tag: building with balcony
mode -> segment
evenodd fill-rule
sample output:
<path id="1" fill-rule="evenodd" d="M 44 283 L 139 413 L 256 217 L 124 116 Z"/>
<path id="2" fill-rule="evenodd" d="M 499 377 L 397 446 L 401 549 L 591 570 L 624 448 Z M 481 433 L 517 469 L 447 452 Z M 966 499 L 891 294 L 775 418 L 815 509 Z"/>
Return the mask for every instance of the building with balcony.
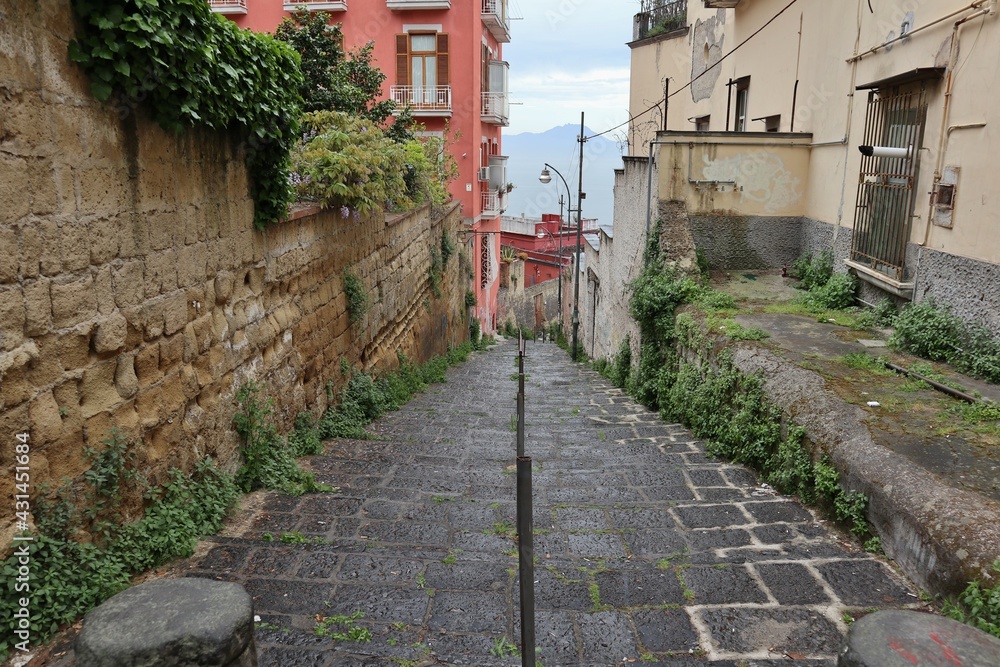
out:
<path id="1" fill-rule="evenodd" d="M 459 137 L 448 145 L 459 166 L 459 176 L 451 187 L 452 197 L 461 201 L 468 230 L 464 240 L 475 267 L 472 289 L 476 297 L 475 314 L 487 334 L 495 331 L 498 263 L 500 251 L 500 217 L 506 206 L 508 187 L 505 156 L 502 151 L 502 129 L 509 124 L 508 65 L 503 59 L 502 46 L 511 40 L 508 0 L 340 0 L 207 0 L 214 10 L 243 28 L 272 33 L 282 21 L 300 7 L 332 14 L 332 21 L 342 24 L 345 50 L 351 51 L 372 41 L 374 62 L 387 76 L 382 93 L 401 107 L 407 107 L 429 134 Z"/>

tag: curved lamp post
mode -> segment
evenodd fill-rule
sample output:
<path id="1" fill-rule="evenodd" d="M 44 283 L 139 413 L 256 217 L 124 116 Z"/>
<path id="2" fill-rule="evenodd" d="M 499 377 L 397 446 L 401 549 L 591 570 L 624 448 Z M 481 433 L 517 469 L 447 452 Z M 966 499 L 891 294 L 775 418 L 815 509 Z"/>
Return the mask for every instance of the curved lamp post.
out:
<path id="1" fill-rule="evenodd" d="M 577 218 L 576 249 L 576 257 L 574 263 L 574 306 L 572 319 L 573 329 L 571 355 L 575 362 L 577 358 L 577 338 L 579 318 L 579 280 L 582 238 L 582 225 L 580 199 L 576 208 Z M 539 177 L 540 182 L 547 184 L 552 180 L 549 170 L 555 172 L 562 181 L 570 197 L 570 206 L 572 202 L 571 191 L 565 179 L 559 171 L 545 162 L 543 169 Z M 560 298 L 560 320 L 562 320 L 562 307 Z M 561 242 L 561 227 L 562 223 L 560 219 L 560 244 Z M 561 293 L 561 277 L 559 287 Z M 570 214 L 574 210 L 570 207 Z"/>

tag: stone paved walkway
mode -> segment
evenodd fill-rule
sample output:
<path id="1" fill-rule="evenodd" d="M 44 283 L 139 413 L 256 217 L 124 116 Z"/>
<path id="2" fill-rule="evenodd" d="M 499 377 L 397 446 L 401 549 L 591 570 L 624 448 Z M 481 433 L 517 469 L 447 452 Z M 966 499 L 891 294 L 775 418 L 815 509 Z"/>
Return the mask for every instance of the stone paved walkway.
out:
<path id="1" fill-rule="evenodd" d="M 551 343 L 529 343 L 527 361 L 527 454 L 533 455 L 538 657 L 543 666 L 620 664 L 741 666 L 784 665 L 833 665 L 844 631 L 843 613 L 919 604 L 914 592 L 880 561 L 843 543 L 798 503 L 763 489 L 746 469 L 705 458 L 703 445 L 680 426 L 665 424 Z M 450 372 L 447 384 L 436 385 L 372 427 L 381 440 L 332 442 L 312 464 L 322 480 L 342 488 L 340 495 L 272 496 L 242 538 L 220 538 L 188 574 L 236 580 L 248 587 L 263 622 L 256 634 L 262 665 L 289 667 L 301 665 L 520 665 L 501 649 L 519 640 L 513 461 L 516 345 L 506 341 Z M 316 616 L 349 615 L 364 613 L 355 623 L 374 633 L 370 642 L 347 642 L 315 637 Z M 308 545 L 261 541 L 260 536 L 291 531 L 327 541 Z"/>

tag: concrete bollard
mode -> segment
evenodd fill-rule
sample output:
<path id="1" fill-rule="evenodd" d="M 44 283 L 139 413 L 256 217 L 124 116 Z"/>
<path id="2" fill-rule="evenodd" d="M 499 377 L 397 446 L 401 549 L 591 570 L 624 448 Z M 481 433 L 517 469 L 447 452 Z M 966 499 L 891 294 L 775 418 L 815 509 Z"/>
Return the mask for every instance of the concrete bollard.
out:
<path id="1" fill-rule="evenodd" d="M 254 629 L 252 601 L 245 589 L 237 584 L 197 578 L 153 580 L 126 590 L 114 596 L 87 614 L 75 645 L 77 667 L 173 667 L 178 666 L 257 667 L 257 658 L 253 638 Z"/>
<path id="2" fill-rule="evenodd" d="M 940 616 L 904 610 L 884 610 L 865 616 L 852 625 L 838 659 L 837 667 L 997 667 L 1000 663 L 1000 639 L 967 625 Z"/>

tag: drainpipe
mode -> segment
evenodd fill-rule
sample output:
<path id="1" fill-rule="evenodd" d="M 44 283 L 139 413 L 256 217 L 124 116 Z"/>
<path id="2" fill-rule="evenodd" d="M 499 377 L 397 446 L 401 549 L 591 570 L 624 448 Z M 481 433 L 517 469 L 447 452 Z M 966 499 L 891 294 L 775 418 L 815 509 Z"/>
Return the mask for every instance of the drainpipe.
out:
<path id="1" fill-rule="evenodd" d="M 947 145 L 952 131 L 959 129 L 965 129 L 983 127 L 986 123 L 975 123 L 962 125 L 948 126 L 955 74 L 954 69 L 957 63 L 959 39 L 961 27 L 970 21 L 983 16 L 995 14 L 996 10 L 997 0 L 990 0 L 988 6 L 955 22 L 954 27 L 947 71 L 947 79 L 939 142 L 932 187 L 936 186 L 941 179 Z M 936 197 L 936 191 L 932 189 L 930 198 L 927 218 L 925 222 L 925 234 L 919 246 L 926 246 L 929 240 Z M 981 0 L 968 9 L 985 4 L 985 0 Z"/>

